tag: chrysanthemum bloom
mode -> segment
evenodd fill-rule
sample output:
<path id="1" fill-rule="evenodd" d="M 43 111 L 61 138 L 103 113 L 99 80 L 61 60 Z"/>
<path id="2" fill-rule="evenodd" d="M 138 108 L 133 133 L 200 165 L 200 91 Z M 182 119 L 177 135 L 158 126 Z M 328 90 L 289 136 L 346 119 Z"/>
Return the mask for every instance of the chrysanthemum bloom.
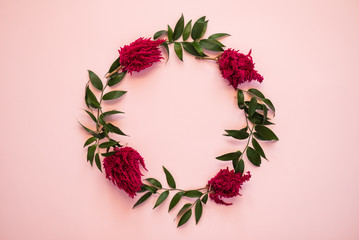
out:
<path id="1" fill-rule="evenodd" d="M 139 72 L 144 69 L 150 67 L 153 63 L 158 62 L 162 59 L 161 52 L 158 47 L 160 45 L 166 40 L 162 39 L 153 41 L 148 38 L 140 38 L 128 45 L 126 45 L 119 50 L 120 59 L 120 63 L 122 67 L 123 71 L 127 71 L 132 74 L 133 71 Z"/>
<path id="2" fill-rule="evenodd" d="M 243 54 L 235 50 L 231 49 L 226 49 L 223 53 L 218 59 L 218 63 L 223 77 L 228 80 L 230 84 L 236 89 L 238 85 L 247 81 L 249 82 L 253 80 L 257 80 L 258 82 L 262 82 L 263 78 L 254 68 L 254 64 L 251 56 L 251 51 L 246 55 Z"/>
<path id="3" fill-rule="evenodd" d="M 136 196 L 136 192 L 140 190 L 140 186 L 142 185 L 141 177 L 142 175 L 140 171 L 140 166 L 141 164 L 146 171 L 145 165 L 143 159 L 137 151 L 130 147 L 125 147 L 121 148 L 115 148 L 116 154 L 106 157 L 103 162 L 104 167 L 107 178 L 113 182 L 117 187 L 123 190 L 132 198 Z"/>
<path id="4" fill-rule="evenodd" d="M 228 203 L 224 202 L 221 198 L 231 198 L 240 195 L 239 190 L 244 182 L 249 181 L 250 177 L 251 177 L 250 172 L 242 176 L 240 173 L 235 173 L 234 170 L 229 171 L 227 167 L 227 169 L 221 169 L 214 178 L 208 181 L 208 186 L 211 190 L 209 195 L 212 200 L 218 204 L 226 205 L 230 205 L 233 203 Z"/>

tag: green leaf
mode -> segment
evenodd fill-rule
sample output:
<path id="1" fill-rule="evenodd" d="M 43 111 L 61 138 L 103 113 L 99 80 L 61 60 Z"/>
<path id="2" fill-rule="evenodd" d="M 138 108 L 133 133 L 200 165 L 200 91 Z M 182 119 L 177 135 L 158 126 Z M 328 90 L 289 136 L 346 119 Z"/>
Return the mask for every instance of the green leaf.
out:
<path id="1" fill-rule="evenodd" d="M 266 98 L 264 96 L 259 90 L 252 88 L 253 89 L 249 89 L 248 92 L 249 92 L 260 98 Z"/>
<path id="2" fill-rule="evenodd" d="M 252 148 L 250 147 L 248 147 L 246 153 L 249 160 L 252 164 L 259 167 L 261 163 L 261 158 L 259 154 Z"/>
<path id="3" fill-rule="evenodd" d="M 105 137 L 104 133 L 103 132 L 101 133 L 97 133 L 94 131 L 86 127 L 82 124 L 79 122 L 80 125 L 89 133 L 93 136 L 99 139 L 101 139 Z"/>
<path id="4" fill-rule="evenodd" d="M 108 72 L 110 73 L 117 69 L 120 65 L 119 59 L 120 60 L 118 57 L 112 64 Z"/>
<path id="5" fill-rule="evenodd" d="M 216 157 L 216 159 L 224 161 L 227 161 L 237 159 L 240 157 L 241 153 L 240 151 L 236 151 L 238 152 L 233 152 L 222 155 L 218 157 Z"/>
<path id="6" fill-rule="evenodd" d="M 91 137 L 88 139 L 87 140 L 84 145 L 84 147 L 85 147 L 95 141 L 96 141 L 97 138 L 95 137 Z"/>
<path id="7" fill-rule="evenodd" d="M 205 25 L 205 16 L 204 16 L 200 18 L 194 23 L 191 34 L 191 36 L 193 40 L 196 40 L 200 38 L 204 29 Z"/>
<path id="8" fill-rule="evenodd" d="M 272 102 L 268 99 L 262 99 L 262 100 L 275 114 L 275 108 Z"/>
<path id="9" fill-rule="evenodd" d="M 93 145 L 89 147 L 88 148 L 87 157 L 87 161 L 90 161 L 92 167 L 93 163 L 93 160 L 95 151 L 97 147 L 96 143 L 95 145 Z"/>
<path id="10" fill-rule="evenodd" d="M 239 173 L 243 174 L 244 170 L 244 162 L 242 158 L 236 165 L 234 169 L 235 169 L 235 173 Z"/>
<path id="11" fill-rule="evenodd" d="M 230 34 L 224 33 L 216 33 L 211 35 L 207 38 L 212 39 L 216 39 L 226 36 L 230 36 Z"/>
<path id="12" fill-rule="evenodd" d="M 250 102 L 249 104 L 249 108 L 248 113 L 250 118 L 252 115 L 253 115 L 256 110 L 257 104 L 257 98 L 255 97 L 253 97 Z"/>
<path id="13" fill-rule="evenodd" d="M 261 136 L 263 140 L 273 141 L 277 141 L 279 140 L 278 138 L 273 131 L 266 127 L 261 125 L 256 125 L 255 127 L 256 133 L 260 135 L 260 138 Z"/>
<path id="14" fill-rule="evenodd" d="M 180 43 L 175 42 L 174 45 L 174 49 L 177 56 L 182 62 L 183 60 L 183 52 L 182 47 Z"/>
<path id="15" fill-rule="evenodd" d="M 88 86 L 87 85 L 85 97 L 85 101 L 87 106 L 90 106 L 94 108 L 99 108 L 100 106 L 100 105 L 96 97 L 93 92 L 92 92 Z"/>
<path id="16" fill-rule="evenodd" d="M 119 98 L 125 94 L 127 92 L 125 91 L 112 91 L 107 93 L 103 96 L 103 100 L 111 100 Z"/>
<path id="17" fill-rule="evenodd" d="M 153 208 L 153 209 L 157 207 L 158 206 L 163 203 L 164 200 L 168 197 L 169 193 L 168 189 L 167 191 L 162 192 L 158 198 L 156 202 L 154 207 Z"/>
<path id="18" fill-rule="evenodd" d="M 114 146 L 119 143 L 115 141 L 109 141 L 107 142 L 101 143 L 99 146 L 99 148 L 108 148 L 112 146 Z"/>
<path id="19" fill-rule="evenodd" d="M 158 189 L 155 187 L 143 184 L 141 187 L 141 189 L 144 189 L 152 193 L 156 193 Z"/>
<path id="20" fill-rule="evenodd" d="M 126 71 L 122 72 L 116 75 L 115 77 L 108 80 L 108 85 L 111 87 L 117 84 L 122 81 L 125 75 L 126 75 Z"/>
<path id="21" fill-rule="evenodd" d="M 89 70 L 88 71 L 90 80 L 93 86 L 97 89 L 101 91 L 102 91 L 103 87 L 102 81 L 100 79 L 95 73 Z"/>
<path id="22" fill-rule="evenodd" d="M 203 195 L 202 192 L 201 192 L 197 190 L 192 190 L 188 191 L 185 191 L 184 196 L 192 198 L 197 198 L 202 196 Z"/>
<path id="23" fill-rule="evenodd" d="M 192 43 L 187 42 L 183 42 L 182 44 L 185 51 L 192 55 L 197 56 L 201 57 L 199 56 L 201 56 L 197 51 L 193 45 Z"/>
<path id="24" fill-rule="evenodd" d="M 164 34 L 168 32 L 164 30 L 159 30 L 161 31 L 156 32 L 153 37 L 154 39 L 155 40 L 162 36 Z"/>
<path id="25" fill-rule="evenodd" d="M 122 132 L 119 128 L 110 123 L 107 123 L 108 128 L 109 126 L 109 131 L 113 133 L 115 133 L 119 135 L 127 136 L 126 134 Z"/>
<path id="26" fill-rule="evenodd" d="M 168 40 L 169 42 L 173 42 L 173 32 L 172 28 L 168 25 L 168 32 L 167 30 L 168 34 Z"/>
<path id="27" fill-rule="evenodd" d="M 164 46 L 165 49 L 168 57 L 167 60 L 168 62 L 170 51 L 169 53 L 169 48 L 167 42 L 164 42 L 160 45 Z"/>
<path id="28" fill-rule="evenodd" d="M 247 139 L 249 136 L 248 132 L 244 131 L 246 130 L 240 129 L 242 130 L 224 130 L 228 133 L 223 135 L 226 136 L 230 136 L 236 139 L 243 140 L 243 139 Z"/>
<path id="29" fill-rule="evenodd" d="M 184 205 L 180 210 L 177 215 L 178 218 L 181 214 L 182 214 L 192 206 L 192 204 L 188 203 Z"/>
<path id="30" fill-rule="evenodd" d="M 186 41 L 189 37 L 191 33 L 191 26 L 192 20 L 190 20 L 186 25 L 183 32 L 183 41 Z"/>
<path id="31" fill-rule="evenodd" d="M 208 50 L 219 52 L 224 51 L 221 46 L 217 43 L 217 41 L 210 39 L 203 39 L 199 41 L 201 42 L 200 43 L 202 47 Z"/>
<path id="32" fill-rule="evenodd" d="M 185 213 L 184 213 L 180 219 L 177 227 L 179 227 L 186 223 L 190 218 L 192 214 L 192 209 L 187 210 Z"/>
<path id="33" fill-rule="evenodd" d="M 163 166 L 163 169 L 165 173 L 167 182 L 170 187 L 172 188 L 176 188 L 176 184 L 174 179 L 171 173 Z"/>
<path id="34" fill-rule="evenodd" d="M 252 145 L 258 154 L 264 158 L 267 159 L 264 152 L 262 148 L 255 138 L 252 138 Z"/>
<path id="35" fill-rule="evenodd" d="M 262 124 L 266 124 L 265 123 L 267 119 L 267 112 L 268 110 L 266 106 L 264 105 L 262 106 L 263 114 L 263 119 Z"/>
<path id="36" fill-rule="evenodd" d="M 162 189 L 162 185 L 157 179 L 151 178 L 146 178 L 148 179 L 144 179 L 149 182 L 154 186 L 160 188 L 158 189 Z"/>
<path id="37" fill-rule="evenodd" d="M 113 152 L 102 153 L 100 154 L 104 157 L 108 157 L 113 155 L 118 152 L 116 151 L 111 151 Z"/>
<path id="38" fill-rule="evenodd" d="M 96 153 L 95 158 L 95 162 L 99 170 L 102 172 L 102 168 L 100 159 L 99 154 L 100 153 Z"/>
<path id="39" fill-rule="evenodd" d="M 208 193 L 204 195 L 201 201 L 205 204 L 207 203 L 208 199 Z"/>
<path id="40" fill-rule="evenodd" d="M 195 215 L 196 223 L 197 225 L 202 215 L 202 213 L 203 209 L 201 201 L 197 201 L 195 208 Z"/>
<path id="41" fill-rule="evenodd" d="M 208 20 L 204 22 L 204 26 L 201 34 L 199 38 L 202 38 L 206 31 L 207 30 Z"/>
<path id="42" fill-rule="evenodd" d="M 245 107 L 244 102 L 244 94 L 242 90 L 238 89 L 237 90 L 237 103 L 239 108 L 242 109 Z"/>
<path id="43" fill-rule="evenodd" d="M 173 35 L 173 39 L 174 41 L 178 39 L 179 39 L 183 32 L 184 28 L 184 20 L 183 13 L 181 17 L 182 18 L 180 18 L 176 24 L 176 25 L 174 29 Z"/>
<path id="44" fill-rule="evenodd" d="M 199 44 L 201 43 L 195 42 L 192 43 L 193 46 L 200 55 L 203 56 L 205 55 L 203 51 L 203 49 L 201 45 Z"/>
<path id="45" fill-rule="evenodd" d="M 148 192 L 142 196 L 134 205 L 133 208 L 134 208 L 147 200 L 152 194 L 151 192 Z"/>
<path id="46" fill-rule="evenodd" d="M 257 112 L 255 112 L 252 117 L 247 118 L 252 122 L 252 123 L 264 125 L 272 125 L 273 123 L 267 120 L 270 118 L 266 118 L 268 119 L 263 123 L 263 118 L 265 117 L 261 114 Z"/>
<path id="47" fill-rule="evenodd" d="M 170 203 L 168 212 L 169 212 L 175 207 L 182 197 L 184 193 L 183 192 L 179 192 L 175 194 Z"/>
<path id="48" fill-rule="evenodd" d="M 125 113 L 120 111 L 114 110 L 110 110 L 112 111 L 108 111 L 101 114 L 101 117 L 105 117 L 110 115 L 119 114 Z"/>
<path id="49" fill-rule="evenodd" d="M 97 123 L 97 119 L 96 118 L 90 111 L 86 110 L 83 110 L 87 112 L 86 113 L 90 116 L 93 121 Z"/>

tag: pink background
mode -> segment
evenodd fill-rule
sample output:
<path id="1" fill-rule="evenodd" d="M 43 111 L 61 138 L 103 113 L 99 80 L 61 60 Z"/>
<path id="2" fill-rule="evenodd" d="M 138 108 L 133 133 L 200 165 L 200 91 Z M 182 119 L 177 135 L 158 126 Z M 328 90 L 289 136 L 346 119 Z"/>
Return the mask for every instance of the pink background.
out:
<path id="1" fill-rule="evenodd" d="M 0 160 L 0 239 L 223 239 L 229 237 L 239 239 L 359 239 L 359 158 L 357 152 L 358 145 L 359 29 L 359 1 L 228 1 L 79 1 L 2 1 L 0 3 L 1 135 Z M 175 212 L 167 213 L 169 201 L 152 211 L 156 199 L 152 198 L 142 206 L 132 210 L 133 200 L 117 189 L 95 167 L 91 168 L 86 161 L 86 150 L 81 148 L 88 135 L 77 124 L 76 120 L 90 123 L 82 111 L 85 85 L 88 78 L 86 70 L 91 69 L 102 77 L 117 55 L 117 49 L 141 36 L 150 37 L 169 23 L 173 27 L 183 11 L 186 20 L 198 18 L 205 14 L 209 20 L 207 35 L 218 32 L 229 32 L 232 36 L 223 40 L 225 45 L 247 52 L 252 49 L 257 69 L 265 78 L 263 84 L 246 84 L 242 88 L 257 87 L 275 103 L 277 110 L 274 129 L 281 140 L 274 144 L 263 144 L 270 161 L 257 168 L 247 164 L 247 169 L 252 171 L 253 177 L 230 208 L 210 202 L 205 207 L 201 222 L 196 226 L 192 218 L 185 227 L 177 229 L 174 222 Z M 128 92 L 123 99 L 106 107 L 124 110 L 126 114 L 116 119 L 123 130 L 132 137 L 121 139 L 138 150 L 144 156 L 149 172 L 145 174 L 165 182 L 161 166 L 165 165 L 174 175 L 178 185 L 184 188 L 202 187 L 221 168 L 228 166 L 214 159 L 218 155 L 243 147 L 243 143 L 223 137 L 223 129 L 234 129 L 243 126 L 243 117 L 236 107 L 234 91 L 221 77 L 214 63 L 197 60 L 186 54 L 183 63 L 176 59 L 172 50 L 168 63 L 161 62 L 147 71 L 126 78 L 117 88 Z"/>

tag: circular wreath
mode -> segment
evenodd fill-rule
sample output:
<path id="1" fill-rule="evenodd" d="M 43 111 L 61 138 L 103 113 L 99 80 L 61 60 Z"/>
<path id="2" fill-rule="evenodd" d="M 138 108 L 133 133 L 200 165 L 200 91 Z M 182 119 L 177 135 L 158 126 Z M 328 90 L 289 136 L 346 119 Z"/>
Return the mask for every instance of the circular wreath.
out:
<path id="1" fill-rule="evenodd" d="M 88 146 L 87 151 L 87 160 L 92 166 L 94 161 L 99 170 L 102 171 L 102 164 L 106 174 L 106 178 L 133 198 L 139 193 L 144 193 L 133 206 L 134 208 L 153 196 L 157 198 L 154 208 L 162 204 L 168 197 L 171 191 L 176 192 L 169 203 L 169 212 L 186 196 L 188 201 L 177 213 L 178 227 L 186 223 L 192 215 L 192 207 L 194 209 L 196 225 L 201 218 L 203 206 L 209 198 L 218 204 L 232 205 L 222 200 L 225 198 L 231 198 L 239 195 L 242 184 L 251 178 L 250 172 L 244 173 L 245 166 L 244 161 L 245 156 L 254 166 L 260 166 L 262 158 L 267 158 L 258 141 L 278 141 L 277 136 L 267 126 L 273 124 L 268 115 L 270 111 L 274 118 L 275 108 L 271 101 L 258 90 L 253 88 L 247 90 L 239 89 L 237 85 L 254 80 L 262 83 L 263 77 L 255 70 L 251 52 L 244 54 L 231 48 L 224 50 L 224 46 L 218 39 L 230 35 L 226 33 L 211 34 L 208 38 L 203 38 L 207 28 L 208 21 L 205 16 L 198 19 L 193 25 L 191 20 L 185 25 L 183 14 L 176 24 L 174 30 L 168 25 L 167 29 L 156 32 L 152 40 L 148 38 L 140 38 L 130 44 L 119 49 L 119 57 L 114 61 L 105 77 L 105 85 L 95 73 L 89 70 L 89 80 L 86 86 L 85 101 L 87 108 L 86 112 L 96 124 L 97 129 L 93 130 L 79 123 L 92 136 L 85 142 L 84 147 Z M 174 46 L 174 50 L 178 58 L 183 62 L 183 50 L 201 60 L 212 60 L 217 63 L 222 75 L 236 91 L 238 108 L 243 111 L 245 118 L 244 128 L 237 130 L 226 130 L 224 136 L 247 141 L 243 149 L 216 157 L 216 159 L 223 161 L 232 161 L 232 169 L 226 168 L 221 170 L 201 188 L 188 190 L 178 188 L 172 174 L 163 166 L 164 173 L 169 187 L 164 187 L 156 178 L 147 178 L 142 181 L 140 167 L 147 170 L 142 156 L 133 148 L 123 145 L 112 137 L 113 134 L 127 136 L 122 130 L 106 120 L 107 116 L 124 113 L 116 110 L 104 112 L 101 106 L 104 101 L 117 99 L 123 96 L 127 91 L 114 90 L 106 91 L 108 87 L 113 87 L 122 81 L 127 73 L 140 72 L 163 59 L 160 47 L 163 47 L 169 56 L 169 47 L 172 43 Z M 90 88 L 91 83 L 93 90 L 98 91 L 100 95 L 98 99 Z M 210 56 L 206 54 L 218 52 L 217 56 Z M 101 165 L 101 156 L 105 158 Z M 182 37 L 182 41 L 178 40 Z"/>

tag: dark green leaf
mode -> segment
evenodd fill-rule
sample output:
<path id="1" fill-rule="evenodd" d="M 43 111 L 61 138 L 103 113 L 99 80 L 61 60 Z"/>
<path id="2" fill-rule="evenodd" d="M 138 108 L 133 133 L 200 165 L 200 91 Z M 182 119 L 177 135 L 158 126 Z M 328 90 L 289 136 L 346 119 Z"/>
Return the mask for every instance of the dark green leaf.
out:
<path id="1" fill-rule="evenodd" d="M 208 199 L 208 193 L 204 195 L 201 201 L 205 204 L 207 203 Z"/>
<path id="2" fill-rule="evenodd" d="M 197 51 L 193 45 L 192 43 L 187 42 L 183 42 L 182 44 L 185 51 L 192 55 L 197 56 L 201 57 L 199 56 L 201 56 Z"/>
<path id="3" fill-rule="evenodd" d="M 252 164 L 256 166 L 260 166 L 261 162 L 261 158 L 260 156 L 253 148 L 249 147 L 248 146 L 246 153 L 249 160 Z"/>
<path id="4" fill-rule="evenodd" d="M 96 97 L 93 92 L 92 92 L 88 86 L 87 85 L 85 97 L 86 104 L 94 108 L 99 108 L 100 106 L 100 105 Z"/>
<path id="5" fill-rule="evenodd" d="M 219 52 L 223 51 L 222 47 L 217 43 L 217 41 L 210 39 L 204 39 L 200 40 L 200 45 L 201 43 L 202 47 L 208 50 Z"/>
<path id="6" fill-rule="evenodd" d="M 210 39 L 216 39 L 226 36 L 230 36 L 230 34 L 224 33 L 215 33 L 217 34 L 213 34 L 208 37 Z"/>
<path id="7" fill-rule="evenodd" d="M 134 208 L 147 200 L 152 194 L 151 192 L 148 192 L 142 196 L 134 205 L 133 208 Z"/>
<path id="8" fill-rule="evenodd" d="M 168 189 L 167 191 L 162 192 L 158 198 L 156 202 L 154 207 L 153 208 L 153 209 L 157 207 L 158 206 L 163 203 L 164 200 L 168 197 L 169 193 Z"/>
<path id="9" fill-rule="evenodd" d="M 201 45 L 197 42 L 193 42 L 192 44 L 193 46 L 200 55 L 202 56 L 206 55 L 203 53 L 203 49 Z"/>
<path id="10" fill-rule="evenodd" d="M 265 123 L 267 119 L 267 110 L 268 110 L 266 106 L 264 105 L 262 106 L 263 114 L 263 119 L 262 124 L 266 124 Z"/>
<path id="11" fill-rule="evenodd" d="M 156 193 L 158 189 L 155 187 L 143 184 L 141 187 L 141 189 L 144 189 L 152 193 Z"/>
<path id="12" fill-rule="evenodd" d="M 170 187 L 172 188 L 176 188 L 176 184 L 174 179 L 171 173 L 163 166 L 163 169 L 165 173 L 167 182 Z"/>
<path id="13" fill-rule="evenodd" d="M 164 34 L 168 32 L 164 30 L 161 30 L 155 33 L 153 39 L 154 37 L 154 40 L 158 39 L 160 37 Z"/>
<path id="14" fill-rule="evenodd" d="M 126 75 L 126 71 L 122 72 L 116 75 L 115 77 L 108 80 L 108 85 L 111 87 L 117 84 L 122 81 L 125 75 Z"/>
<path id="15" fill-rule="evenodd" d="M 91 138 L 87 139 L 86 143 L 85 141 L 84 147 L 85 147 L 95 141 L 96 141 L 97 138 L 93 137 L 89 137 Z"/>
<path id="16" fill-rule="evenodd" d="M 119 128 L 110 123 L 107 123 L 108 128 L 109 126 L 109 131 L 113 133 L 115 133 L 119 135 L 122 135 L 127 136 L 126 134 L 122 132 Z"/>
<path id="17" fill-rule="evenodd" d="M 267 159 L 263 150 L 259 143 L 254 139 L 256 138 L 252 138 L 252 145 L 258 154 L 264 158 Z"/>
<path id="18" fill-rule="evenodd" d="M 112 91 L 107 93 L 103 96 L 103 100 L 111 100 L 119 98 L 125 94 L 127 92 L 125 91 Z"/>
<path id="19" fill-rule="evenodd" d="M 263 102 L 274 112 L 275 112 L 275 108 L 271 101 L 268 99 L 262 99 Z"/>
<path id="20" fill-rule="evenodd" d="M 244 162 L 242 158 L 236 165 L 235 168 L 235 173 L 239 173 L 243 174 L 244 170 Z"/>
<path id="21" fill-rule="evenodd" d="M 237 92 L 237 103 L 239 108 L 242 109 L 245 107 L 244 104 L 244 94 L 242 90 L 238 89 Z"/>
<path id="22" fill-rule="evenodd" d="M 266 127 L 261 125 L 256 125 L 255 127 L 256 133 L 260 135 L 264 141 L 265 140 L 272 141 L 272 140 L 275 141 L 279 140 L 277 136 L 275 135 L 273 131 Z"/>
<path id="23" fill-rule="evenodd" d="M 101 140 L 102 136 L 101 134 L 98 134 L 92 130 L 88 128 L 79 122 L 79 123 L 86 131 L 92 135 L 97 138 L 100 138 Z"/>
<path id="24" fill-rule="evenodd" d="M 146 178 L 148 179 L 144 179 L 149 182 L 154 186 L 160 188 L 158 189 L 162 189 L 162 185 L 157 179 L 151 178 Z"/>
<path id="25" fill-rule="evenodd" d="M 172 28 L 168 25 L 168 32 L 167 30 L 168 34 L 168 40 L 169 42 L 173 42 L 173 32 Z"/>
<path id="26" fill-rule="evenodd" d="M 192 20 L 190 20 L 186 25 L 183 32 L 183 41 L 185 41 L 189 38 L 191 31 L 191 26 Z"/>
<path id="27" fill-rule="evenodd" d="M 249 92 L 260 98 L 266 98 L 264 96 L 259 90 L 252 88 L 253 89 L 249 89 L 248 92 Z"/>
<path id="28" fill-rule="evenodd" d="M 183 60 L 183 52 L 182 47 L 180 43 L 175 42 L 174 45 L 174 49 L 177 56 L 182 62 Z"/>
<path id="29" fill-rule="evenodd" d="M 204 26 L 201 34 L 199 38 L 199 39 L 202 38 L 206 31 L 207 30 L 208 20 L 204 22 Z"/>
<path id="30" fill-rule="evenodd" d="M 184 213 L 180 219 L 177 227 L 179 227 L 186 223 L 190 218 L 192 214 L 192 209 L 187 210 L 185 213 Z"/>
<path id="31" fill-rule="evenodd" d="M 170 52 L 169 51 L 168 43 L 166 42 L 164 42 L 160 45 L 164 46 L 165 49 L 168 57 L 167 60 L 168 62 Z"/>
<path id="32" fill-rule="evenodd" d="M 85 110 L 88 115 L 90 116 L 93 121 L 97 123 L 97 120 L 95 116 L 89 111 Z"/>
<path id="33" fill-rule="evenodd" d="M 101 117 L 105 117 L 109 115 L 120 114 L 125 112 L 123 112 L 115 110 L 110 110 L 112 111 L 108 111 L 101 114 Z"/>
<path id="34" fill-rule="evenodd" d="M 248 132 L 246 132 L 246 131 L 242 129 L 243 130 L 224 130 L 228 133 L 223 135 L 228 136 L 230 136 L 236 139 L 242 140 L 248 138 L 249 136 Z"/>
<path id="35" fill-rule="evenodd" d="M 256 110 L 257 104 L 257 99 L 256 97 L 252 97 L 252 98 L 249 104 L 249 108 L 248 113 L 250 118 L 252 115 L 253 115 Z"/>
<path id="36" fill-rule="evenodd" d="M 178 218 L 181 214 L 182 214 L 192 206 L 192 204 L 188 203 L 184 205 L 180 210 L 177 215 Z"/>
<path id="37" fill-rule="evenodd" d="M 205 16 L 204 16 L 200 18 L 194 23 L 191 34 L 191 36 L 193 40 L 196 40 L 200 38 L 203 32 L 205 25 Z"/>
<path id="38" fill-rule="evenodd" d="M 100 154 L 104 157 L 106 157 L 114 155 L 114 154 L 118 152 L 116 151 L 111 151 L 113 152 L 102 153 Z"/>
<path id="39" fill-rule="evenodd" d="M 173 35 L 173 39 L 174 41 L 178 39 L 179 39 L 183 32 L 184 28 L 184 20 L 183 13 L 181 17 L 182 18 L 180 18 L 176 24 L 176 25 L 174 29 Z"/>
<path id="40" fill-rule="evenodd" d="M 184 196 L 192 198 L 197 198 L 202 196 L 203 195 L 202 192 L 201 192 L 197 190 L 189 190 L 191 191 L 186 191 L 184 194 Z"/>
<path id="41" fill-rule="evenodd" d="M 114 146 L 119 143 L 115 141 L 109 141 L 107 142 L 101 143 L 99 146 L 99 148 L 108 148 L 112 146 Z"/>
<path id="42" fill-rule="evenodd" d="M 120 65 L 119 58 L 117 58 L 112 64 L 109 70 L 109 74 L 110 73 L 117 69 Z"/>
<path id="43" fill-rule="evenodd" d="M 102 172 L 101 161 L 100 160 L 99 153 L 96 153 L 95 158 L 95 162 L 99 170 Z"/>
<path id="44" fill-rule="evenodd" d="M 90 161 L 91 165 L 93 164 L 93 160 L 95 151 L 97 147 L 96 143 L 95 145 L 93 145 L 89 147 L 88 148 L 87 157 L 87 161 Z"/>
<path id="45" fill-rule="evenodd" d="M 233 152 L 222 155 L 218 157 L 216 157 L 216 159 L 224 161 L 227 161 L 237 159 L 240 157 L 241 153 L 240 151 L 236 151 L 238 152 Z"/>
<path id="46" fill-rule="evenodd" d="M 170 203 L 168 212 L 169 212 L 175 207 L 182 197 L 184 193 L 183 192 L 179 192 L 175 194 Z"/>
<path id="47" fill-rule="evenodd" d="M 93 86 L 97 89 L 101 91 L 102 91 L 103 87 L 102 81 L 100 79 L 95 73 L 89 70 L 88 71 L 90 80 Z"/>
<path id="48" fill-rule="evenodd" d="M 270 118 L 266 118 L 268 119 L 263 123 L 263 119 L 264 117 L 263 115 L 258 113 L 259 112 L 255 112 L 252 117 L 247 118 L 252 122 L 252 123 L 264 125 L 272 125 L 273 123 L 267 120 Z"/>
<path id="49" fill-rule="evenodd" d="M 203 210 L 201 201 L 197 201 L 195 208 L 195 214 L 196 224 L 198 223 L 202 215 L 202 212 Z"/>

